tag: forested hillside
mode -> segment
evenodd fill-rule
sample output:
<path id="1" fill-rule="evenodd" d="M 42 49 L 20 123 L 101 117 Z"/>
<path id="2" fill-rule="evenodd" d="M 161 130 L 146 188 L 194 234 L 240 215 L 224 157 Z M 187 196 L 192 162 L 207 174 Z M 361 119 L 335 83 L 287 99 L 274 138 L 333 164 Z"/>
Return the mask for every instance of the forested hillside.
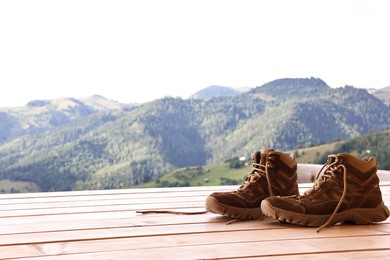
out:
<path id="1" fill-rule="evenodd" d="M 316 145 L 334 140 L 350 138 L 373 132 L 378 132 L 390 126 L 390 107 L 364 90 L 348 87 L 333 89 L 320 79 L 309 78 L 307 79 L 282 79 L 271 82 L 239 95 L 218 97 L 207 100 L 196 99 L 166 98 L 132 107 L 109 109 L 98 109 L 83 102 L 76 107 L 85 107 L 85 115 L 78 112 L 77 117 L 60 120 L 61 124 L 50 124 L 36 133 L 22 130 L 23 115 L 15 118 L 15 111 L 0 110 L 1 121 L 0 130 L 7 134 L 3 136 L 4 143 L 0 147 L 0 179 L 35 182 L 43 191 L 91 189 L 125 188 L 152 180 L 165 173 L 178 168 L 222 162 L 229 158 L 244 156 L 250 157 L 254 150 L 269 147 L 281 150 L 290 150 L 299 147 Z M 38 117 L 44 117 L 48 123 L 59 110 L 54 109 L 42 114 L 35 112 L 37 116 L 25 115 L 27 119 L 42 122 Z M 67 108 L 60 113 L 69 113 Z M 34 106 L 46 107 L 42 103 Z"/>
<path id="2" fill-rule="evenodd" d="M 139 187 L 146 187 L 150 188 L 163 187 L 201 186 L 234 185 L 241 184 L 246 175 L 251 171 L 251 157 L 244 160 L 236 157 L 229 159 L 222 163 L 212 164 L 199 167 L 190 167 L 177 169 L 158 178 L 150 182 L 136 186 Z M 375 156 L 378 163 L 378 169 L 386 169 L 390 170 L 390 161 L 388 160 L 390 148 L 390 129 L 379 133 L 370 133 L 366 135 L 322 145 L 303 148 L 298 149 L 294 151 L 284 151 L 287 152 L 294 152 L 297 157 L 298 163 L 308 163 L 325 164 L 329 154 L 350 153 L 360 158 L 370 156 Z M 298 176 L 303 180 L 307 181 L 311 176 Z"/>
<path id="3" fill-rule="evenodd" d="M 348 153 L 354 154 L 356 156 L 361 157 L 365 157 L 374 156 L 377 160 L 379 169 L 390 170 L 390 162 L 389 158 L 390 154 L 390 130 L 386 130 L 379 133 L 371 133 L 367 135 L 361 136 L 351 139 L 347 140 L 336 146 L 336 148 L 327 152 L 320 157 L 315 163 L 325 163 L 327 159 L 327 154 Z"/>

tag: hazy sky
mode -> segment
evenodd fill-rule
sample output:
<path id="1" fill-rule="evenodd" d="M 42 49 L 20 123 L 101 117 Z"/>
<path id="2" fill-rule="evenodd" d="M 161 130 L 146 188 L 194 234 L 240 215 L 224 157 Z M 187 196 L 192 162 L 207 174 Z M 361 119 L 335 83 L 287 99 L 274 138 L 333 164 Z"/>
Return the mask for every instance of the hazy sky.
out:
<path id="1" fill-rule="evenodd" d="M 259 0 L 253 1 L 205 0 L 131 0 L 119 1 L 79 0 L 49 1 L 31 0 L 0 0 L 0 107 L 22 105 L 31 100 L 64 97 L 81 97 L 97 94 L 122 102 L 143 102 L 166 96 L 180 96 L 185 98 L 197 91 L 210 85 L 218 85 L 236 87 L 255 87 L 275 79 L 287 77 L 320 77 L 332 87 L 351 85 L 361 88 L 382 88 L 390 85 L 390 0 Z"/>

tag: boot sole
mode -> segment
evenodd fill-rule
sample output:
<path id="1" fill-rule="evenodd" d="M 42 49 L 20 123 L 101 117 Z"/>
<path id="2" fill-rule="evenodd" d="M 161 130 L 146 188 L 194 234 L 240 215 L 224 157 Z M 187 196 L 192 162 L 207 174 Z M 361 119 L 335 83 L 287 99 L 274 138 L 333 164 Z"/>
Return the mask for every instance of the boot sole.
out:
<path id="1" fill-rule="evenodd" d="M 233 207 L 219 202 L 216 198 L 209 196 L 208 196 L 205 203 L 206 209 L 207 211 L 232 218 L 239 219 L 256 219 L 264 216 L 259 207 L 251 209 L 249 208 L 243 208 Z"/>
<path id="2" fill-rule="evenodd" d="M 318 215 L 298 213 L 278 208 L 272 206 L 270 202 L 266 201 L 262 201 L 261 205 L 261 209 L 264 215 L 271 217 L 280 221 L 299 225 L 303 225 L 307 226 L 318 227 L 324 224 L 328 220 L 331 215 Z M 341 212 L 336 214 L 331 224 L 329 225 L 333 225 L 337 223 L 346 221 L 353 222 L 360 225 L 371 224 L 375 222 L 380 222 L 386 220 L 389 216 L 389 209 L 385 205 L 383 201 L 375 208 L 356 208 Z"/>

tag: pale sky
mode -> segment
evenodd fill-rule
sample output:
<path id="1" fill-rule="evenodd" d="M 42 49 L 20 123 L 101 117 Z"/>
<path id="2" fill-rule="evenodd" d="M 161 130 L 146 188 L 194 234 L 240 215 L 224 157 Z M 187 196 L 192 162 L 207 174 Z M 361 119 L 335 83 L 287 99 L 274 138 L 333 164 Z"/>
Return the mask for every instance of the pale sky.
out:
<path id="1" fill-rule="evenodd" d="M 29 100 L 68 97 L 78 98 L 98 94 L 123 103 L 144 102 L 167 96 L 186 98 L 197 91 L 211 85 L 238 87 L 255 87 L 279 78 L 292 77 L 320 77 L 332 87 L 350 85 L 360 88 L 382 88 L 390 85 L 390 0 L 235 0 L 127 0 L 123 1 L 107 0 L 46 0 L 0 0 L 0 107 L 25 105 Z"/>

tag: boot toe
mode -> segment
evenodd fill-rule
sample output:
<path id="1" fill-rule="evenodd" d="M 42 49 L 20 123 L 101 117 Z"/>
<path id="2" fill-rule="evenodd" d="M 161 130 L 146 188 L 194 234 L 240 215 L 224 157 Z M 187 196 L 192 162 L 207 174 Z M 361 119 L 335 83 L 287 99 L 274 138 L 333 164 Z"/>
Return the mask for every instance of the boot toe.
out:
<path id="1" fill-rule="evenodd" d="M 272 205 L 272 207 L 288 211 L 291 211 L 297 213 L 305 213 L 305 208 L 301 205 L 299 203 L 296 198 L 297 197 L 290 197 L 276 196 L 272 196 L 265 199 L 265 200 Z"/>

